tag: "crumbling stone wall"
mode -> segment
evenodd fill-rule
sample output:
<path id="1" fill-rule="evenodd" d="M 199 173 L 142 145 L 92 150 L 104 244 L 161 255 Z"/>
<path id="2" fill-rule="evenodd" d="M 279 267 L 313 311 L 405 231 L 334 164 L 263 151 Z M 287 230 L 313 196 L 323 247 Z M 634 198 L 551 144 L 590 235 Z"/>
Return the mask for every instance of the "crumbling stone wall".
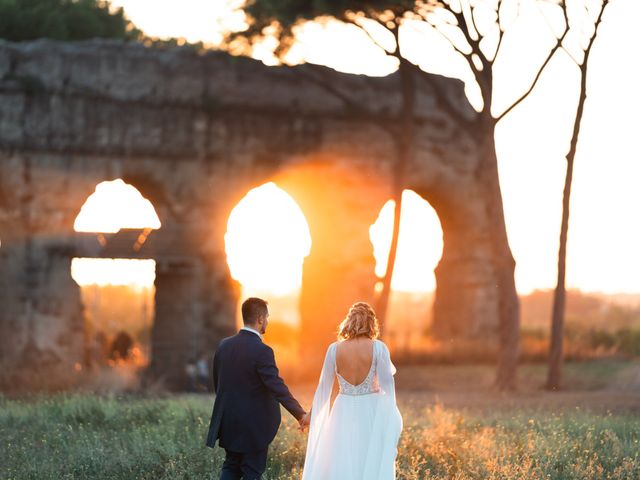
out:
<path id="1" fill-rule="evenodd" d="M 82 308 L 77 285 L 70 279 L 70 260 L 79 253 L 72 224 L 82 204 L 99 182 L 123 177 L 152 201 L 161 218 L 162 251 L 157 251 L 156 310 L 152 349 L 152 370 L 177 384 L 192 349 L 213 349 L 221 337 L 234 331 L 238 287 L 229 275 L 223 246 L 228 213 L 249 189 L 273 179 L 297 199 L 316 238 L 304 270 L 302 310 L 303 340 L 312 357 L 321 354 L 352 299 L 371 299 L 374 280 L 372 251 L 366 229 L 390 194 L 394 156 L 392 141 L 379 122 L 393 121 L 400 104 L 398 77 L 373 78 L 342 74 L 321 67 L 267 67 L 256 61 L 216 52 L 200 54 L 187 48 L 149 49 L 140 45 L 106 41 L 66 43 L 40 41 L 18 44 L 0 42 L 0 287 L 0 332 L 4 359 L 18 359 L 32 333 L 28 326 L 35 323 L 37 348 L 70 365 L 82 358 Z M 438 283 L 434 329 L 443 336 L 468 336 L 493 340 L 497 325 L 494 273 L 486 233 L 486 213 L 473 173 L 477 162 L 476 145 L 437 104 L 430 86 L 423 84 L 417 97 L 416 147 L 406 184 L 432 203 L 440 217 L 445 238 L 444 254 L 436 273 Z M 460 115 L 473 116 L 460 82 L 434 76 L 435 85 L 448 92 Z M 377 115 L 378 124 L 352 107 L 362 105 Z"/>

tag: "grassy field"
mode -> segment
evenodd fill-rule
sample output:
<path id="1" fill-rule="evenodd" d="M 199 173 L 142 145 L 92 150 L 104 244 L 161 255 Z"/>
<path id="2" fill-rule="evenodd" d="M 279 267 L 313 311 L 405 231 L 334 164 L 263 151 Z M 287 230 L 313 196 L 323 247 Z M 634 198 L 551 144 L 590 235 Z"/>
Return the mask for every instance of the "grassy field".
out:
<path id="1" fill-rule="evenodd" d="M 405 424 L 398 455 L 398 479 L 640 479 L 640 397 L 637 392 L 611 391 L 606 385 L 552 394 L 533 390 L 507 395 L 495 393 L 474 384 L 457 387 L 421 390 L 406 381 L 406 387 L 399 390 L 399 401 Z M 151 398 L 140 396 L 97 396 L 88 393 L 20 399 L 0 398 L 0 479 L 17 479 L 215 479 L 222 460 L 222 451 L 205 448 L 204 443 L 212 401 L 209 395 L 186 395 Z M 285 413 L 285 421 L 271 449 L 266 479 L 297 479 L 300 475 L 307 438 L 295 429 L 295 422 Z M 449 370 L 449 375 L 459 379 L 467 375 L 477 379 L 487 368 Z M 293 389 L 308 404 L 312 390 L 308 386 Z M 445 382 L 445 371 L 431 371 L 432 383 Z M 593 375 L 592 369 L 582 369 L 576 375 Z M 610 375 L 615 366 L 601 367 Z"/>

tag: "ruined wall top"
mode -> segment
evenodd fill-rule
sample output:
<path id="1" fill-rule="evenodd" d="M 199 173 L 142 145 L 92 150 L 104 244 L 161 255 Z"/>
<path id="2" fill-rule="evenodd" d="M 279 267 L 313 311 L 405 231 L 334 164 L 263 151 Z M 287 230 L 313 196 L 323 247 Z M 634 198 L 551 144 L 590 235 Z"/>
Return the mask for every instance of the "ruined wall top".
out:
<path id="1" fill-rule="evenodd" d="M 40 40 L 21 43 L 0 42 L 0 159 L 5 169 L 0 178 L 0 192 L 21 181 L 18 172 L 29 162 L 47 181 L 56 172 L 63 176 L 73 170 L 77 194 L 84 199 L 97 183 L 106 179 L 125 178 L 152 199 L 155 191 L 163 192 L 157 203 L 187 206 L 208 200 L 210 190 L 246 191 L 246 186 L 265 181 L 291 165 L 325 161 L 360 172 L 360 179 L 369 175 L 387 185 L 393 168 L 394 148 L 388 129 L 384 129 L 361 110 L 375 113 L 378 121 L 394 122 L 401 107 L 400 76 L 372 77 L 340 73 L 325 67 L 311 65 L 270 67 L 258 61 L 218 51 L 199 52 L 189 47 L 161 48 L 110 40 L 97 40 L 73 43 Z M 471 118 L 476 115 L 466 98 L 462 81 L 432 75 L 417 83 L 416 140 L 407 188 L 449 190 L 449 184 L 473 173 L 477 161 L 477 143 L 438 102 L 433 87 L 446 92 L 460 114 Z M 20 196 L 6 196 L 5 204 L 15 204 Z M 151 180 L 163 185 L 162 189 L 149 187 Z M 71 216 L 60 223 L 66 227 L 72 223 Z M 81 204 L 79 199 L 67 199 L 73 205 Z"/>
<path id="2" fill-rule="evenodd" d="M 151 48 L 135 43 L 107 40 L 95 40 L 72 43 L 43 40 L 21 43 L 12 43 L 0 40 L 0 91 L 25 90 L 34 93 L 39 92 L 73 94 L 98 97 L 115 101 L 187 106 L 202 109 L 238 107 L 256 109 L 287 109 L 306 114 L 341 115 L 352 113 L 346 103 L 352 102 L 378 113 L 393 113 L 400 106 L 400 93 L 397 74 L 379 78 L 339 73 L 326 67 L 307 65 L 292 67 L 268 67 L 258 61 L 244 57 L 235 57 L 220 51 L 198 52 L 189 47 Z M 439 87 L 448 93 L 463 115 L 471 116 L 475 114 L 466 101 L 462 82 L 435 75 L 431 78 Z M 422 118 L 436 117 L 441 114 L 435 106 L 435 98 L 426 82 L 419 87 L 417 110 Z M 330 92 L 319 83 L 328 80 L 339 95 Z"/>

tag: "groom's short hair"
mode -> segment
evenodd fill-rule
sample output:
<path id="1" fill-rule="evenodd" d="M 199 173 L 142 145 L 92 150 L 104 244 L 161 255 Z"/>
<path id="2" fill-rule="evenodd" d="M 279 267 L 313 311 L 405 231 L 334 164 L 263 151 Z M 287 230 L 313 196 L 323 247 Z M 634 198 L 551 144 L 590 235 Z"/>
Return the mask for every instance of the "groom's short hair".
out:
<path id="1" fill-rule="evenodd" d="M 243 320 L 244 325 L 251 324 L 255 324 L 260 316 L 266 315 L 268 311 L 267 301 L 256 297 L 250 297 L 244 301 L 241 308 Z"/>

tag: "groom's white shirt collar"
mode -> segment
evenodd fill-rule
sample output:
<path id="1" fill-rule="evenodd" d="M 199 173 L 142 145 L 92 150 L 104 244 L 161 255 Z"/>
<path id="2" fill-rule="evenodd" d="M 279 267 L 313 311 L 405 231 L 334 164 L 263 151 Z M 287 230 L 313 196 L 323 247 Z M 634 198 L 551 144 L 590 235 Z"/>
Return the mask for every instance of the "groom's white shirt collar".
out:
<path id="1" fill-rule="evenodd" d="M 245 330 L 251 332 L 255 334 L 261 339 L 262 339 L 262 335 L 256 330 L 252 328 L 245 326 L 244 325 L 241 329 L 241 330 Z"/>

